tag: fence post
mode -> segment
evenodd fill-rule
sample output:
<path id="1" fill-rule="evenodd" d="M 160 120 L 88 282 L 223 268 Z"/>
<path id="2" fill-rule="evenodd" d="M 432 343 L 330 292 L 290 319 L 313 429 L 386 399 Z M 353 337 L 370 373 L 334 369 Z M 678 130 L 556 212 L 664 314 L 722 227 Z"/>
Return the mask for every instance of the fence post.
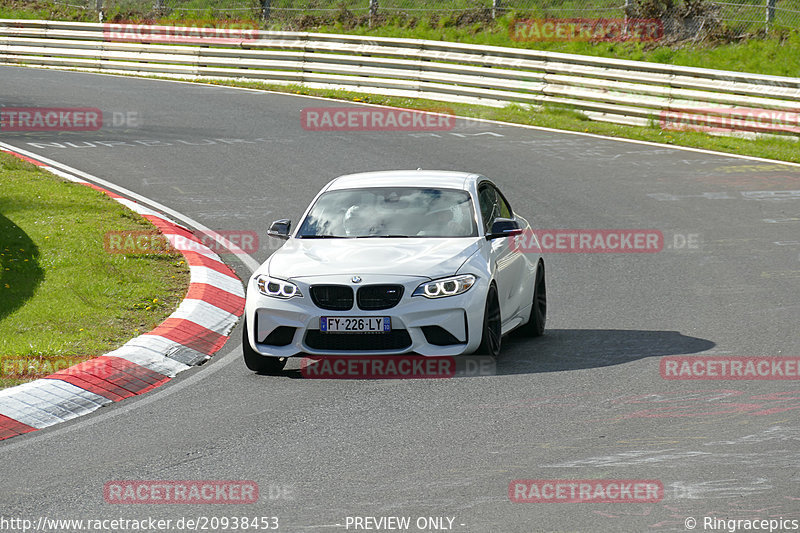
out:
<path id="1" fill-rule="evenodd" d="M 765 26 L 766 30 L 768 31 L 770 27 L 774 20 L 776 5 L 777 0 L 766 0 Z"/>
<path id="2" fill-rule="evenodd" d="M 492 0 L 492 19 L 496 19 L 498 12 L 501 8 L 501 0 Z"/>
<path id="3" fill-rule="evenodd" d="M 369 0 L 369 26 L 371 27 L 376 20 L 378 13 L 378 0 Z"/>
<path id="4" fill-rule="evenodd" d="M 626 15 L 626 18 L 629 17 L 634 7 L 634 5 L 633 0 L 625 0 L 624 6 L 624 10 Z"/>
<path id="5" fill-rule="evenodd" d="M 271 0 L 261 0 L 261 14 L 262 20 L 268 20 L 270 16 L 271 4 Z"/>
<path id="6" fill-rule="evenodd" d="M 103 0 L 96 0 L 95 8 L 97 13 L 98 13 L 98 18 L 100 23 L 103 23 L 104 19 L 103 4 Z"/>
<path id="7" fill-rule="evenodd" d="M 623 31 L 623 35 L 627 35 L 629 32 L 629 19 L 635 17 L 630 17 L 635 7 L 633 1 L 634 0 L 625 0 L 624 6 Z"/>

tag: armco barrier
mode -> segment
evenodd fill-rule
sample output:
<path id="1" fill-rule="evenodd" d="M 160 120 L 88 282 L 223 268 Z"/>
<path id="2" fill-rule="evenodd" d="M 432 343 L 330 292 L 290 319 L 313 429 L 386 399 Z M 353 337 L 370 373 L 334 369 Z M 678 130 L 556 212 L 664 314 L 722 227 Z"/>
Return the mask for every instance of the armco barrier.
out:
<path id="1" fill-rule="evenodd" d="M 237 40 L 235 32 L 223 39 L 193 39 L 203 44 L 186 44 L 187 39 L 175 38 L 176 28 L 87 23 L 0 19 L 0 63 L 56 68 L 68 68 L 120 74 L 156 75 L 184 79 L 245 79 L 280 84 L 301 84 L 313 88 L 332 88 L 443 101 L 502 106 L 510 102 L 570 106 L 585 113 L 590 119 L 637 125 L 657 124 L 670 129 L 694 128 L 715 133 L 748 132 L 797 135 L 800 118 L 800 79 L 520 49 L 425 40 L 297 32 L 243 31 Z M 181 34 L 191 35 L 191 28 Z"/>

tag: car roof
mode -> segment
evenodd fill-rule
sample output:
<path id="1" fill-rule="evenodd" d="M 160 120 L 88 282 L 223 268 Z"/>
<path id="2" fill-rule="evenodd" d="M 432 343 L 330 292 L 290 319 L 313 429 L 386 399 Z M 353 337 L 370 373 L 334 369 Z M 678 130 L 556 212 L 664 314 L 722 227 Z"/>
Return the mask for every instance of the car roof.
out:
<path id="1" fill-rule="evenodd" d="M 447 188 L 469 190 L 471 184 L 478 180 L 481 176 L 474 173 L 451 171 L 417 170 L 397 170 L 393 171 L 378 171 L 344 175 L 334 179 L 327 185 L 326 190 L 335 190 L 355 188 L 380 187 L 420 187 Z"/>

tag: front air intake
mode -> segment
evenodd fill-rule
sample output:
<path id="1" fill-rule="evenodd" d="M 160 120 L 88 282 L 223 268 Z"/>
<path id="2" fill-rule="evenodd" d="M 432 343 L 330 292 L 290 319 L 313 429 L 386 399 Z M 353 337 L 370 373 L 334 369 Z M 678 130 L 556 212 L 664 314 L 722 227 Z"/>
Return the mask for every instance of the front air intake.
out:
<path id="1" fill-rule="evenodd" d="M 383 310 L 391 308 L 398 304 L 403 294 L 404 289 L 402 285 L 368 285 L 359 288 L 357 292 L 357 299 L 358 307 L 363 310 Z"/>
<path id="2" fill-rule="evenodd" d="M 318 285 L 310 287 L 310 292 L 312 300 L 317 307 L 327 310 L 340 311 L 350 310 L 353 306 L 353 291 L 351 287 L 342 285 Z"/>

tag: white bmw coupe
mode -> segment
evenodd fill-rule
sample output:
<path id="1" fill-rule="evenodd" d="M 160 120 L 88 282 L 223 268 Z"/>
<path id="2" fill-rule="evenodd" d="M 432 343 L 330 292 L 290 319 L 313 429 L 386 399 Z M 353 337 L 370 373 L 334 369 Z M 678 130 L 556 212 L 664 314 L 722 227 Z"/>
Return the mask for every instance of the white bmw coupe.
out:
<path id="1" fill-rule="evenodd" d="M 266 373 L 281 371 L 288 357 L 300 354 L 321 355 L 391 355 L 413 353 L 425 356 L 450 356 L 475 353 L 498 356 L 503 335 L 518 327 L 531 336 L 543 335 L 546 318 L 546 291 L 544 262 L 540 254 L 523 253 L 515 245 L 514 238 L 526 231 L 526 242 L 536 241 L 528 222 L 514 212 L 506 198 L 488 178 L 472 173 L 416 170 L 371 172 L 341 176 L 331 181 L 317 194 L 293 232 L 289 220 L 274 221 L 268 233 L 287 242 L 261 265 L 247 283 L 243 345 L 244 358 L 248 369 Z"/>

